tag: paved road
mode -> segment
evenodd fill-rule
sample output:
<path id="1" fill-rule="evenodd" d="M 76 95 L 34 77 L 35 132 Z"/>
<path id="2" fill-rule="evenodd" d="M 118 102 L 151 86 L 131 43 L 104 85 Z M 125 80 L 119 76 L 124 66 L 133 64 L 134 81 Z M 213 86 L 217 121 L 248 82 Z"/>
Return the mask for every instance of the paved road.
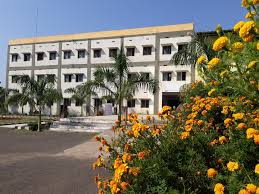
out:
<path id="1" fill-rule="evenodd" d="M 37 133 L 35 132 L 19 132 L 9 129 L 0 128 L 0 193 L 3 194 L 83 194 L 87 193 L 91 194 L 96 193 L 96 186 L 93 180 L 96 172 L 92 171 L 91 167 L 94 155 L 97 146 L 95 142 L 88 140 L 93 136 L 90 136 L 85 133 L 68 133 L 46 132 Z"/>

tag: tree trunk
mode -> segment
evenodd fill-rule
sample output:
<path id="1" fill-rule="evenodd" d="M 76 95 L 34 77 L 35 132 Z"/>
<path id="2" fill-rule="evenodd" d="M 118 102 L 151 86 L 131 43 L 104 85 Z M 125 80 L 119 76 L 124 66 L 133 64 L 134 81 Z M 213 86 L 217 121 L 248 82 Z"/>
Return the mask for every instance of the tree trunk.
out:
<path id="1" fill-rule="evenodd" d="M 38 131 L 42 130 L 41 129 L 41 108 L 40 106 L 39 111 L 38 124 Z"/>
<path id="2" fill-rule="evenodd" d="M 53 116 L 52 115 L 52 108 L 53 107 L 49 106 L 49 117 Z"/>
<path id="3" fill-rule="evenodd" d="M 22 104 L 22 116 L 24 113 L 24 106 Z"/>
<path id="4" fill-rule="evenodd" d="M 83 103 L 81 106 L 81 117 L 83 117 Z"/>

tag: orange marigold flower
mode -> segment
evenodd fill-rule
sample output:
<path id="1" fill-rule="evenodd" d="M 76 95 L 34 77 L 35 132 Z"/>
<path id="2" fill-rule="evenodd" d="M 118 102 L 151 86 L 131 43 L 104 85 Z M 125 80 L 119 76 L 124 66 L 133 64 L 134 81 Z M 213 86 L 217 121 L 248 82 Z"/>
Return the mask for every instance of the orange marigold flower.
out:
<path id="1" fill-rule="evenodd" d="M 120 185 L 123 191 L 125 191 L 129 186 L 130 185 L 126 182 L 122 182 Z"/>
<path id="2" fill-rule="evenodd" d="M 102 182 L 100 181 L 98 181 L 97 184 L 98 189 L 100 189 L 102 186 Z"/>
<path id="3" fill-rule="evenodd" d="M 137 176 L 140 174 L 140 169 L 137 167 L 133 167 L 129 169 L 129 174 L 131 174 L 136 177 Z"/>
<path id="4" fill-rule="evenodd" d="M 256 125 L 259 125 L 259 118 L 256 118 L 253 120 Z"/>
<path id="5" fill-rule="evenodd" d="M 114 169 L 117 169 L 122 163 L 122 159 L 118 157 L 114 162 Z"/>
<path id="6" fill-rule="evenodd" d="M 112 194 L 116 194 L 120 193 L 120 188 L 119 188 L 117 183 L 115 181 L 111 181 L 110 184 L 110 186 Z"/>
<path id="7" fill-rule="evenodd" d="M 255 173 L 258 174 L 259 174 L 259 164 L 256 164 L 255 169 Z"/>
<path id="8" fill-rule="evenodd" d="M 208 110 L 208 111 L 212 109 L 212 106 L 208 104 L 205 106 L 206 110 Z"/>
<path id="9" fill-rule="evenodd" d="M 197 124 L 199 125 L 199 126 L 203 124 L 203 120 L 198 120 Z"/>
<path id="10" fill-rule="evenodd" d="M 236 162 L 229 161 L 227 164 L 227 166 L 228 170 L 233 172 L 234 171 L 238 169 L 239 168 L 239 164 Z"/>
<path id="11" fill-rule="evenodd" d="M 102 139 L 98 136 L 95 137 L 96 141 L 100 141 Z"/>
<path id="12" fill-rule="evenodd" d="M 238 194 L 251 194 L 251 193 L 244 189 L 243 189 L 239 191 Z"/>
<path id="13" fill-rule="evenodd" d="M 219 136 L 219 143 L 222 144 L 228 141 L 228 140 L 225 136 L 221 136 L 220 138 Z"/>
<path id="14" fill-rule="evenodd" d="M 204 116 L 208 113 L 206 112 L 208 111 L 204 110 L 200 113 Z"/>
<path id="15" fill-rule="evenodd" d="M 247 184 L 246 188 L 247 190 L 248 191 L 252 193 L 255 193 L 257 188 L 256 185 L 252 184 Z"/>
<path id="16" fill-rule="evenodd" d="M 211 168 L 207 170 L 207 175 L 209 178 L 213 178 L 217 176 L 218 172 L 213 168 Z"/>
<path id="17" fill-rule="evenodd" d="M 214 141 L 208 142 L 210 143 L 208 144 L 212 146 L 218 143 L 219 141 L 216 139 L 212 140 Z"/>
<path id="18" fill-rule="evenodd" d="M 255 128 L 248 128 L 246 131 L 247 139 L 255 138 L 254 137 L 255 135 L 259 135 L 259 131 L 254 129 Z"/>
<path id="19" fill-rule="evenodd" d="M 257 145 L 259 145 L 259 135 L 254 135 L 254 143 Z"/>
<path id="20" fill-rule="evenodd" d="M 214 190 L 215 194 L 224 194 L 224 188 L 223 184 L 219 183 L 218 183 L 214 186 Z"/>
<path id="21" fill-rule="evenodd" d="M 227 117 L 224 121 L 225 126 L 228 127 L 229 127 L 232 122 L 232 119 L 228 118 Z"/>
<path id="22" fill-rule="evenodd" d="M 192 130 L 192 125 L 186 125 L 185 128 L 186 131 L 188 132 Z"/>
<path id="23" fill-rule="evenodd" d="M 180 140 L 181 139 L 183 140 L 189 137 L 190 135 L 190 133 L 188 132 L 182 132 L 180 136 Z"/>
<path id="24" fill-rule="evenodd" d="M 242 5 L 243 7 L 247 7 L 249 5 L 248 0 L 242 0 Z"/>
<path id="25" fill-rule="evenodd" d="M 146 155 L 145 151 L 141 151 L 143 152 L 140 152 L 137 154 L 139 159 L 143 160 L 144 159 Z"/>
<path id="26" fill-rule="evenodd" d="M 239 123 L 237 127 L 238 129 L 242 130 L 247 128 L 247 125 L 244 123 Z"/>
<path id="27" fill-rule="evenodd" d="M 235 120 L 239 120 L 243 119 L 244 115 L 244 113 L 235 113 L 237 114 L 232 114 L 232 116 L 233 116 Z"/>
<path id="28" fill-rule="evenodd" d="M 101 143 L 104 145 L 108 146 L 108 144 L 106 140 L 104 139 L 102 139 Z"/>
<path id="29" fill-rule="evenodd" d="M 128 153 L 124 153 L 122 157 L 123 161 L 123 162 L 132 161 L 133 157 L 132 158 L 132 154 Z"/>

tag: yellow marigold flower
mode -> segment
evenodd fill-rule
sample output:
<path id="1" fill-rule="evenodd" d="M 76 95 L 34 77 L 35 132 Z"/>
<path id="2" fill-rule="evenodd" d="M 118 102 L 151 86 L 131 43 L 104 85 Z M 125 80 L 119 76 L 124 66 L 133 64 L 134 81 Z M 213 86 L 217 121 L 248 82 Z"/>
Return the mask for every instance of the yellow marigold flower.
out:
<path id="1" fill-rule="evenodd" d="M 214 42 L 213 46 L 213 50 L 215 51 L 219 51 L 223 48 L 228 44 L 229 40 L 227 37 L 223 36 L 224 37 L 220 37 Z"/>
<path id="2" fill-rule="evenodd" d="M 210 70 L 214 68 L 220 61 L 220 59 L 215 57 L 216 58 L 211 59 L 208 63 L 208 69 Z"/>
<path id="3" fill-rule="evenodd" d="M 160 133 L 161 135 L 161 129 L 157 128 L 154 128 L 152 131 L 152 136 L 154 137 L 159 135 Z"/>
<path id="4" fill-rule="evenodd" d="M 227 114 L 228 114 L 229 107 L 227 106 L 223 106 L 223 108 L 221 112 L 222 113 L 226 115 Z"/>
<path id="5" fill-rule="evenodd" d="M 256 194 L 259 194 L 259 186 L 256 190 Z"/>
<path id="6" fill-rule="evenodd" d="M 255 173 L 258 174 L 259 174 L 259 164 L 256 164 L 255 169 Z"/>
<path id="7" fill-rule="evenodd" d="M 248 0 L 242 0 L 242 5 L 243 7 L 247 7 L 249 5 Z"/>
<path id="8" fill-rule="evenodd" d="M 254 143 L 257 145 L 259 145 L 259 135 L 254 135 Z"/>
<path id="9" fill-rule="evenodd" d="M 257 50 L 259 50 L 259 42 L 257 42 L 256 47 Z"/>
<path id="10" fill-rule="evenodd" d="M 222 137 L 219 137 L 219 141 L 221 145 L 222 144 L 226 142 L 227 142 L 228 139 L 224 136 L 220 136 Z"/>
<path id="11" fill-rule="evenodd" d="M 219 183 L 218 183 L 214 186 L 214 190 L 215 194 L 217 193 L 218 194 L 224 194 L 224 188 L 223 184 Z"/>
<path id="12" fill-rule="evenodd" d="M 216 89 L 215 88 L 211 89 L 208 93 L 208 96 L 210 96 L 216 92 Z"/>
<path id="13" fill-rule="evenodd" d="M 202 63 L 206 62 L 206 60 L 207 60 L 205 56 L 200 56 L 197 61 L 197 64 L 204 64 Z"/>
<path id="14" fill-rule="evenodd" d="M 252 29 L 253 28 L 254 28 L 256 24 L 255 23 L 254 21 L 249 21 L 245 22 L 245 23 L 241 28 L 239 32 L 239 36 L 242 38 L 247 37 L 250 33 Z"/>
<path id="15" fill-rule="evenodd" d="M 137 167 L 133 167 L 129 169 L 129 174 L 130 174 L 136 177 L 137 176 L 140 174 L 140 169 Z"/>
<path id="16" fill-rule="evenodd" d="M 186 125 L 185 127 L 185 131 L 186 131 L 188 132 L 192 130 L 192 125 Z"/>
<path id="17" fill-rule="evenodd" d="M 203 124 L 203 120 L 198 120 L 197 124 L 199 125 L 199 126 Z"/>
<path id="18" fill-rule="evenodd" d="M 254 184 L 247 184 L 246 188 L 247 190 L 248 191 L 252 193 L 255 193 L 257 188 Z"/>
<path id="19" fill-rule="evenodd" d="M 117 158 L 114 162 L 114 169 L 117 169 L 122 163 L 122 159 L 121 158 Z"/>
<path id="20" fill-rule="evenodd" d="M 190 133 L 188 132 L 182 132 L 180 138 L 181 139 L 183 140 L 189 137 L 190 135 Z"/>
<path id="21" fill-rule="evenodd" d="M 248 126 L 244 123 L 239 123 L 237 127 L 238 129 L 243 130 L 241 129 L 246 129 L 247 127 Z"/>
<path id="22" fill-rule="evenodd" d="M 117 183 L 116 182 L 112 180 L 110 183 L 110 186 L 112 194 L 116 194 L 120 193 L 120 188 L 119 188 Z"/>
<path id="23" fill-rule="evenodd" d="M 254 17 L 256 14 L 256 12 L 254 11 L 250 12 L 248 12 L 245 17 L 246 19 L 250 19 Z"/>
<path id="24" fill-rule="evenodd" d="M 213 168 L 211 168 L 207 170 L 207 175 L 209 178 L 213 178 L 217 176 L 218 172 Z"/>
<path id="25" fill-rule="evenodd" d="M 208 104 L 205 106 L 206 110 L 208 110 L 208 111 L 212 109 L 212 106 Z"/>
<path id="26" fill-rule="evenodd" d="M 246 66 L 250 69 L 255 67 L 257 62 L 255 61 L 252 61 Z"/>
<path id="27" fill-rule="evenodd" d="M 257 125 L 259 125 L 259 118 L 256 118 L 252 121 Z"/>
<path id="28" fill-rule="evenodd" d="M 225 76 L 228 72 L 228 70 L 225 70 L 221 72 L 220 75 L 221 78 L 225 77 Z"/>
<path id="29" fill-rule="evenodd" d="M 255 128 L 248 128 L 246 131 L 247 139 L 255 138 L 254 137 L 255 135 L 259 135 L 259 131 L 254 129 Z"/>
<path id="30" fill-rule="evenodd" d="M 120 185 L 123 191 L 125 191 L 129 186 L 129 184 L 125 182 L 122 182 Z"/>
<path id="31" fill-rule="evenodd" d="M 208 113 L 206 112 L 208 111 L 204 110 L 200 113 L 204 116 Z"/>
<path id="32" fill-rule="evenodd" d="M 231 49 L 235 52 L 239 52 L 243 50 L 244 46 L 244 44 L 240 42 L 236 42 L 232 44 Z"/>
<path id="33" fill-rule="evenodd" d="M 243 189 L 239 191 L 238 194 L 250 194 L 250 192 L 246 191 L 248 190 Z"/>
<path id="34" fill-rule="evenodd" d="M 240 28 L 246 23 L 243 21 L 239 21 L 236 25 L 235 23 L 234 30 L 235 32 L 239 32 Z"/>
<path id="35" fill-rule="evenodd" d="M 126 164 L 121 164 L 115 171 L 114 175 L 114 179 L 117 183 L 118 182 L 121 180 L 122 175 L 126 173 L 128 169 L 128 165 L 125 163 Z"/>
<path id="36" fill-rule="evenodd" d="M 233 172 L 234 171 L 238 169 L 239 167 L 238 163 L 236 162 L 229 161 L 227 164 L 227 166 L 228 170 Z"/>
<path id="37" fill-rule="evenodd" d="M 253 5 L 255 5 L 259 4 L 259 0 L 252 0 Z"/>
<path id="38" fill-rule="evenodd" d="M 239 120 L 243 119 L 244 115 L 244 113 L 235 113 L 237 114 L 232 114 L 232 116 L 233 116 L 235 120 Z"/>

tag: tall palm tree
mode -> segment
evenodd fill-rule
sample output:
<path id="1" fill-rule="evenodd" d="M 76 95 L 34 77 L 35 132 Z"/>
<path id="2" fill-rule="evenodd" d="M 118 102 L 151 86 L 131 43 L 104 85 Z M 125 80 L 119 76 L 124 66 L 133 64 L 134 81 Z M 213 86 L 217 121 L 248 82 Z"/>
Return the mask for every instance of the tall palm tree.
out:
<path id="1" fill-rule="evenodd" d="M 124 52 L 123 45 L 118 53 L 114 58 L 114 63 L 109 67 L 98 67 L 96 71 L 94 72 L 93 76 L 94 76 L 93 80 L 87 82 L 87 84 L 92 91 L 97 91 L 95 90 L 100 89 L 104 92 L 104 96 L 108 96 L 113 99 L 118 107 L 118 118 L 119 124 L 121 121 L 123 101 L 127 99 L 129 95 L 133 95 L 135 91 L 141 88 L 146 88 L 154 93 L 155 93 L 158 88 L 158 84 L 157 80 L 153 79 L 146 79 L 144 75 L 141 74 L 136 76 L 134 79 L 129 80 L 127 78 L 129 71 L 129 61 L 126 56 Z"/>
<path id="2" fill-rule="evenodd" d="M 213 41 L 210 36 L 209 38 L 207 35 L 200 34 L 196 34 L 192 36 L 192 40 L 181 50 L 174 54 L 171 60 L 171 62 L 175 65 L 191 65 L 191 71 L 193 76 L 192 77 L 192 81 L 196 80 L 195 79 L 194 75 L 195 69 L 195 65 L 198 58 L 202 55 L 206 56 L 210 59 L 217 55 L 217 54 L 212 48 L 212 43 Z"/>
<path id="3" fill-rule="evenodd" d="M 91 95 L 95 95 L 97 94 L 93 91 L 91 91 L 88 84 L 82 83 L 84 84 L 79 85 L 74 88 L 69 88 L 64 91 L 67 93 L 71 93 L 72 95 L 72 99 L 78 102 L 78 103 L 81 107 L 81 116 L 83 116 L 83 106 L 86 102 L 87 104 L 87 100 Z"/>
<path id="4" fill-rule="evenodd" d="M 21 76 L 17 77 L 17 82 L 21 87 L 21 93 L 16 92 L 11 96 L 10 97 L 9 101 L 14 102 L 15 98 L 19 105 L 24 105 L 25 103 L 29 103 L 29 104 L 32 108 L 38 112 L 38 131 L 42 130 L 41 129 L 41 123 L 42 111 L 44 108 L 50 101 L 53 102 L 57 101 L 62 98 L 62 94 L 56 89 L 54 88 L 55 78 L 52 76 L 45 76 L 41 79 L 37 81 L 30 77 L 26 75 Z"/>
<path id="5" fill-rule="evenodd" d="M 6 103 L 5 105 L 6 97 L 6 89 L 2 87 L 0 87 L 0 103 L 1 101 L 0 106 L 0 113 L 5 113 L 7 109 L 6 108 Z"/>

